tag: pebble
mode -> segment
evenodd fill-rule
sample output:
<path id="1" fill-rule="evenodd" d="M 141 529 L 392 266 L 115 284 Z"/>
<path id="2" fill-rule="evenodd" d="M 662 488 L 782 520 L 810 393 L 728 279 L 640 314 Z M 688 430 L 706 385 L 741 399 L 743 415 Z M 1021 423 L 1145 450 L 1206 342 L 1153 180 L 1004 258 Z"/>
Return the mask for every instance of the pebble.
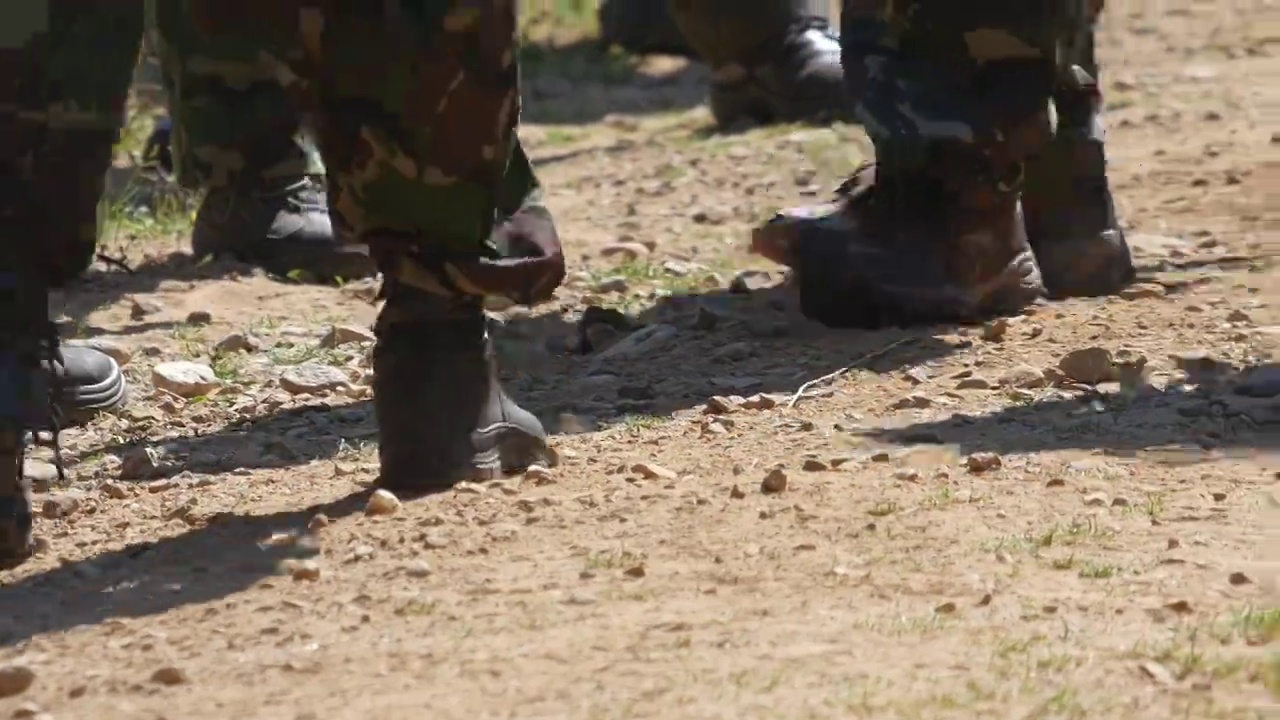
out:
<path id="1" fill-rule="evenodd" d="M 174 666 L 166 666 L 158 669 L 151 675 L 151 680 L 156 683 L 171 686 L 183 684 L 189 682 L 189 678 L 185 671 Z"/>
<path id="2" fill-rule="evenodd" d="M 154 386 L 179 397 L 187 399 L 208 395 L 220 386 L 220 382 L 212 368 L 204 364 L 186 361 L 174 361 L 157 364 L 152 371 L 152 381 Z"/>
<path id="3" fill-rule="evenodd" d="M 679 332 L 675 326 L 664 324 L 656 324 L 642 328 L 622 339 L 596 356 L 598 360 L 617 359 L 649 355 L 664 349 L 674 341 Z"/>
<path id="4" fill-rule="evenodd" d="M 12 697 L 27 691 L 35 681 L 36 675 L 32 669 L 24 665 L 0 665 L 0 698 Z"/>
<path id="5" fill-rule="evenodd" d="M 1141 283 L 1128 286 L 1120 290 L 1118 294 L 1122 298 L 1126 300 L 1135 300 L 1153 298 L 1160 298 L 1166 296 L 1166 290 L 1164 286 L 1156 283 Z"/>
<path id="6" fill-rule="evenodd" d="M 47 492 L 58 479 L 57 467 L 52 464 L 32 458 L 26 458 L 23 464 L 23 477 L 31 481 L 33 488 L 36 492 Z"/>
<path id="7" fill-rule="evenodd" d="M 163 312 L 164 306 L 158 302 L 147 298 L 132 297 L 130 300 L 130 315 L 132 320 L 141 320 L 148 316 L 157 314 Z"/>
<path id="8" fill-rule="evenodd" d="M 632 465 L 631 471 L 646 479 L 676 480 L 678 477 L 677 473 L 656 464 L 642 462 Z"/>
<path id="9" fill-rule="evenodd" d="M 197 325 L 207 325 L 212 323 L 213 319 L 210 312 L 202 310 L 196 310 L 188 313 L 186 320 L 186 324 Z"/>
<path id="10" fill-rule="evenodd" d="M 384 489 L 377 489 L 371 495 L 365 507 L 365 514 L 372 516 L 384 516 L 394 514 L 400 510 L 402 506 L 401 501 L 392 493 Z"/>
<path id="11" fill-rule="evenodd" d="M 47 519 L 61 519 L 71 516 L 79 510 L 83 502 L 79 495 L 71 493 L 60 493 L 47 496 L 41 506 L 41 515 Z"/>
<path id="12" fill-rule="evenodd" d="M 761 482 L 761 491 L 766 494 L 771 494 L 780 493 L 788 489 L 788 477 L 785 471 L 779 467 L 768 472 Z"/>
<path id="13" fill-rule="evenodd" d="M 286 369 L 279 378 L 279 387 L 292 394 L 319 394 L 350 386 L 350 380 L 344 371 L 332 366 L 309 362 Z"/>
<path id="14" fill-rule="evenodd" d="M 729 292 L 743 294 L 767 288 L 772 284 L 772 277 L 769 272 L 757 270 L 746 270 L 738 273 L 731 281 L 729 285 Z"/>
<path id="15" fill-rule="evenodd" d="M 546 467 L 537 464 L 528 466 L 524 474 L 524 479 L 532 482 L 536 485 L 542 485 L 551 484 L 555 482 L 554 476 L 551 470 Z"/>
<path id="16" fill-rule="evenodd" d="M 994 384 L 986 378 L 981 376 L 974 376 L 960 380 L 955 387 L 960 390 L 983 390 L 992 388 Z"/>
<path id="17" fill-rule="evenodd" d="M 809 472 L 822 472 L 830 469 L 828 465 L 822 461 L 815 458 L 810 458 L 805 460 L 802 466 L 802 470 Z"/>
<path id="18" fill-rule="evenodd" d="M 1002 458 L 999 454 L 992 452 L 979 452 L 969 455 L 965 460 L 965 466 L 971 472 L 977 474 L 1001 468 L 1003 464 Z"/>
<path id="19" fill-rule="evenodd" d="M 334 349 L 348 344 L 372 342 L 376 339 L 372 330 L 365 327 L 349 325 L 333 325 L 319 341 L 319 346 L 326 349 Z"/>
<path id="20" fill-rule="evenodd" d="M 317 561 L 310 559 L 291 559 L 284 564 L 285 569 L 293 580 L 313 582 L 319 580 L 321 576 L 321 569 Z"/>
<path id="21" fill-rule="evenodd" d="M 999 379 L 1000 386 L 1023 389 L 1034 389 L 1044 387 L 1047 383 L 1043 370 L 1027 365 L 1019 365 L 1002 374 Z"/>
<path id="22" fill-rule="evenodd" d="M 263 345 L 262 341 L 255 337 L 242 333 L 231 333 L 217 342 L 214 348 L 216 353 L 225 354 L 246 353 L 259 351 Z"/>
<path id="23" fill-rule="evenodd" d="M 651 252 L 650 248 L 641 243 L 629 242 L 621 242 L 605 246 L 600 252 L 601 257 L 630 262 L 634 262 L 640 259 L 648 256 Z"/>
<path id="24" fill-rule="evenodd" d="M 1091 385 L 1118 380 L 1118 375 L 1111 352 L 1105 348 L 1094 346 L 1070 351 L 1059 360 L 1057 368 L 1068 378 L 1082 384 Z"/>
<path id="25" fill-rule="evenodd" d="M 408 564 L 404 569 L 406 575 L 413 578 L 425 578 L 433 575 L 433 570 L 429 564 L 424 561 L 419 560 Z"/>

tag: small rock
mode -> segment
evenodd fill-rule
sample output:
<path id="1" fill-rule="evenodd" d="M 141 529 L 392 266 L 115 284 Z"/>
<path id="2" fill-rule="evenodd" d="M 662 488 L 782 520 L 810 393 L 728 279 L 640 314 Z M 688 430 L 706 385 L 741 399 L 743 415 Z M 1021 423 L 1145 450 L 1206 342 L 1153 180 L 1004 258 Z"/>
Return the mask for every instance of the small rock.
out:
<path id="1" fill-rule="evenodd" d="M 229 354 L 257 352 L 263 347 L 262 341 L 252 336 L 242 333 L 231 333 L 224 337 L 215 344 L 215 352 L 219 354 Z"/>
<path id="2" fill-rule="evenodd" d="M 0 665 L 0 698 L 12 697 L 26 692 L 36 680 L 36 674 L 32 669 L 24 665 Z"/>
<path id="3" fill-rule="evenodd" d="M 901 398 L 890 406 L 890 410 L 917 409 L 925 409 L 933 406 L 934 402 L 932 399 L 926 396 L 917 394 L 912 394 Z"/>
<path id="4" fill-rule="evenodd" d="M 784 492 L 788 487 L 788 477 L 784 470 L 780 468 L 776 468 L 767 473 L 761 484 L 761 491 L 766 494 L 772 494 Z"/>
<path id="5" fill-rule="evenodd" d="M 333 349 L 349 344 L 375 341 L 375 336 L 372 330 L 361 326 L 343 325 L 333 325 L 319 341 L 320 348 Z"/>
<path id="6" fill-rule="evenodd" d="M 132 358 L 132 352 L 127 348 L 113 340 L 105 338 L 97 338 L 83 341 L 77 341 L 68 344 L 78 345 L 91 348 L 111 357 L 116 363 L 122 367 L 128 364 Z"/>
<path id="7" fill-rule="evenodd" d="M 1106 507 L 1109 503 L 1109 497 L 1104 493 L 1093 493 L 1085 496 L 1084 500 L 1085 506 L 1100 507 Z"/>
<path id="8" fill-rule="evenodd" d="M 367 502 L 365 509 L 365 514 L 372 516 L 384 516 L 394 514 L 399 511 L 402 505 L 401 501 L 392 493 L 384 489 L 377 489 L 372 494 Z"/>
<path id="9" fill-rule="evenodd" d="M 643 356 L 658 352 L 673 343 L 679 332 L 675 326 L 664 324 L 655 324 L 641 329 L 622 339 L 597 356 L 598 360 L 617 359 Z"/>
<path id="10" fill-rule="evenodd" d="M 1176 684 L 1176 679 L 1172 672 L 1163 665 L 1156 661 L 1144 661 L 1139 664 L 1140 669 L 1149 677 L 1156 682 L 1162 685 L 1172 685 Z"/>
<path id="11" fill-rule="evenodd" d="M 827 471 L 830 469 L 828 465 L 822 461 L 815 458 L 808 458 L 803 463 L 802 468 L 804 471 L 813 472 L 822 472 Z"/>
<path id="12" fill-rule="evenodd" d="M 1000 386 L 1023 389 L 1034 389 L 1043 387 L 1048 383 L 1042 370 L 1028 365 L 1019 365 L 1002 374 L 999 379 Z"/>
<path id="13" fill-rule="evenodd" d="M 532 482 L 536 485 L 544 485 L 551 484 L 555 482 L 554 476 L 549 468 L 535 464 L 528 467 L 524 474 L 524 479 Z"/>
<path id="14" fill-rule="evenodd" d="M 98 488 L 102 493 L 109 498 L 117 500 L 127 499 L 130 495 L 128 488 L 124 485 L 120 483 L 110 482 L 105 482 Z"/>
<path id="15" fill-rule="evenodd" d="M 1006 335 L 1009 327 L 1008 319 L 1003 318 L 998 318 L 984 324 L 982 335 L 982 339 L 989 342 L 1002 342 Z"/>
<path id="16" fill-rule="evenodd" d="M 957 384 L 957 389 L 964 390 L 976 389 L 977 390 L 984 390 L 992 388 L 994 386 L 992 382 L 986 378 L 981 376 L 974 376 L 960 380 Z"/>
<path id="17" fill-rule="evenodd" d="M 1164 286 L 1156 283 L 1140 283 L 1131 285 L 1121 289 L 1118 294 L 1122 298 L 1128 300 L 1134 300 L 1163 297 L 1167 294 Z"/>
<path id="18" fill-rule="evenodd" d="M 965 463 L 966 468 L 971 472 L 977 474 L 1001 468 L 1003 464 L 1002 458 L 999 454 L 992 452 L 978 452 L 970 455 L 966 458 Z"/>
<path id="19" fill-rule="evenodd" d="M 603 294 L 622 294 L 627 292 L 630 288 L 629 282 L 624 277 L 611 277 L 603 280 L 594 287 L 595 292 Z"/>
<path id="20" fill-rule="evenodd" d="M 748 398 L 741 403 L 741 408 L 749 410 L 766 410 L 774 408 L 778 406 L 778 400 L 774 397 L 767 394 L 759 393 Z"/>
<path id="21" fill-rule="evenodd" d="M 631 471 L 646 479 L 676 480 L 678 476 L 675 472 L 655 464 L 642 462 L 632 465 Z"/>
<path id="22" fill-rule="evenodd" d="M 189 678 L 185 671 L 174 666 L 166 666 L 156 670 L 151 677 L 152 682 L 172 686 L 188 683 Z"/>
<path id="23" fill-rule="evenodd" d="M 1218 376 L 1232 369 L 1231 363 L 1218 358 L 1210 350 L 1198 349 L 1171 354 L 1169 358 L 1176 368 L 1187 374 L 1189 384 L 1202 384 L 1206 382 L 1211 382 Z"/>
<path id="24" fill-rule="evenodd" d="M 23 463 L 23 476 L 32 483 L 33 489 L 37 492 L 47 492 L 58 479 L 57 467 L 52 464 L 32 458 L 26 458 Z"/>
<path id="25" fill-rule="evenodd" d="M 293 580 L 301 582 L 314 582 L 319 580 L 322 573 L 318 562 L 312 559 L 292 559 L 285 564 L 286 570 Z"/>
<path id="26" fill-rule="evenodd" d="M 350 378 L 340 369 L 332 366 L 309 362 L 286 369 L 279 378 L 279 387 L 292 394 L 318 394 L 344 388 L 350 385 Z"/>
<path id="27" fill-rule="evenodd" d="M 603 257 L 626 262 L 633 262 L 650 255 L 651 251 L 649 247 L 641 243 L 631 242 L 621 242 L 605 246 L 601 249 L 600 254 Z"/>
<path id="28" fill-rule="evenodd" d="M 184 399 L 206 396 L 218 388 L 221 384 L 212 368 L 204 364 L 186 361 L 173 361 L 157 364 L 152 371 L 152 383 L 158 388 Z"/>
<path id="29" fill-rule="evenodd" d="M 1074 350 L 1066 354 L 1059 360 L 1058 369 L 1067 377 L 1077 382 L 1088 385 L 1094 385 L 1104 382 L 1116 381 L 1118 377 L 1111 352 L 1105 348 L 1095 346 Z"/>
<path id="30" fill-rule="evenodd" d="M 647 574 L 647 570 L 644 564 L 640 564 L 629 568 L 624 571 L 624 575 L 628 577 L 637 579 L 645 577 Z"/>
<path id="31" fill-rule="evenodd" d="M 748 359 L 754 354 L 755 350 L 751 344 L 743 342 L 731 343 L 722 347 L 711 355 L 712 359 L 719 362 L 735 362 Z"/>
<path id="32" fill-rule="evenodd" d="M 312 517 L 308 523 L 308 530 L 313 533 L 314 533 L 327 527 L 331 524 L 330 518 L 326 515 L 322 513 L 318 513 Z"/>
<path id="33" fill-rule="evenodd" d="M 1127 498 L 1118 496 L 1119 497 L 1112 498 L 1110 505 L 1114 507 L 1126 508 L 1131 506 L 1131 502 Z"/>
<path id="34" fill-rule="evenodd" d="M 186 319 L 186 324 L 197 325 L 206 325 L 211 324 L 213 319 L 210 312 L 202 310 L 196 310 L 189 313 Z"/>
<path id="35" fill-rule="evenodd" d="M 1178 549 L 1182 547 L 1180 540 L 1177 538 L 1169 538 L 1167 541 L 1167 549 L 1172 550 Z"/>
<path id="36" fill-rule="evenodd" d="M 454 493 L 462 495 L 481 495 L 487 492 L 484 486 L 474 482 L 466 481 L 462 481 L 453 485 L 452 489 Z"/>
<path id="37" fill-rule="evenodd" d="M 404 569 L 406 575 L 413 578 L 425 578 L 433 575 L 433 570 L 429 564 L 424 561 L 419 560 L 408 564 Z"/>
<path id="38" fill-rule="evenodd" d="M 935 607 L 934 612 L 940 614 L 949 614 L 954 613 L 957 609 L 956 603 L 948 601 L 941 604 Z"/>
<path id="39" fill-rule="evenodd" d="M 153 300 L 145 298 L 133 297 L 130 300 L 131 305 L 130 312 L 131 319 L 136 321 L 163 312 L 164 308 L 161 304 Z"/>
<path id="40" fill-rule="evenodd" d="M 722 396 L 714 396 L 707 401 L 703 408 L 703 414 L 718 415 L 731 414 L 739 409 L 739 404 L 733 398 Z"/>
<path id="41" fill-rule="evenodd" d="M 129 481 L 148 480 L 164 474 L 166 470 L 163 450 L 155 447 L 142 446 L 133 448 L 123 453 L 118 474 L 119 479 Z"/>
<path id="42" fill-rule="evenodd" d="M 1254 580 L 1248 575 L 1242 572 L 1234 572 L 1229 575 L 1228 580 L 1231 585 L 1236 586 L 1246 585 L 1254 583 Z"/>
<path id="43" fill-rule="evenodd" d="M 735 483 L 730 490 L 730 499 L 743 499 L 746 497 L 746 493 Z"/>
<path id="44" fill-rule="evenodd" d="M 731 281 L 728 288 L 731 293 L 744 294 L 770 287 L 772 281 L 771 274 L 765 271 L 753 270 L 746 270 L 738 273 Z"/>
<path id="45" fill-rule="evenodd" d="M 78 495 L 70 493 L 60 493 L 46 497 L 41 507 L 41 515 L 47 519 L 60 519 L 68 517 L 80 509 L 82 501 Z"/>

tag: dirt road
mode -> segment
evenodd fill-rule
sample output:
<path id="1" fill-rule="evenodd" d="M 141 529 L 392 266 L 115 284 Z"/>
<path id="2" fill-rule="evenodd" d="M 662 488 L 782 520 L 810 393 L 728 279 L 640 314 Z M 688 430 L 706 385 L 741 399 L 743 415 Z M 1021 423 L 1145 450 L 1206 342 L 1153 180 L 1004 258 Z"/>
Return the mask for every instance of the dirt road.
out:
<path id="1" fill-rule="evenodd" d="M 823 197 L 867 152 L 859 129 L 772 128 L 716 137 L 700 100 L 703 71 L 664 58 L 595 82 L 590 63 L 546 64 L 533 76 L 527 135 L 575 265 L 557 306 L 508 315 L 500 339 L 511 388 L 559 430 L 560 467 L 366 513 L 376 437 L 367 397 L 368 287 L 296 288 L 225 265 L 192 264 L 180 229 L 161 223 L 130 226 L 108 248 L 143 264 L 134 275 L 103 266 L 65 309 L 73 331 L 127 353 L 135 394 L 129 409 L 65 436 L 75 482 L 40 495 L 43 554 L 0 580 L 0 694 L 33 683 L 0 702 L 0 716 L 70 719 L 607 718 L 1260 718 L 1280 687 L 1275 572 L 1267 563 L 1280 439 L 1279 372 L 1236 373 L 1277 358 L 1280 284 L 1267 255 L 1277 247 L 1275 97 L 1280 84 L 1275 3 L 1205 2 L 1113 3 L 1103 40 L 1115 191 L 1145 275 L 1123 298 L 1055 304 L 985 327 L 833 334 L 799 320 L 776 286 L 782 276 L 744 252 L 749 227 L 778 208 Z M 216 388 L 154 387 L 155 366 L 195 361 L 216 371 Z M 635 313 L 644 330 L 579 325 L 590 305 Z"/>

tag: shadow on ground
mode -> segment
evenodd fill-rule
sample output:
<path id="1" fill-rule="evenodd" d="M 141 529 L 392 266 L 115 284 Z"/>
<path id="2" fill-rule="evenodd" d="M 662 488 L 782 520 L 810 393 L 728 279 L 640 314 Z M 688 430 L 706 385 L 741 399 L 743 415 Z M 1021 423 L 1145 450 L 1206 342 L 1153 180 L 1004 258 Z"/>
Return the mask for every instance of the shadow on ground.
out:
<path id="1" fill-rule="evenodd" d="M 526 45 L 522 50 L 522 122 L 542 124 L 588 124 L 598 122 L 608 114 L 639 115 L 687 110 L 704 103 L 707 93 L 709 71 L 701 63 L 674 56 L 635 56 L 603 45 L 597 40 L 589 38 L 558 44 L 543 42 Z"/>
<path id="2" fill-rule="evenodd" d="M 173 537 L 135 544 L 27 578 L 2 588 L 6 611 L 0 621 L 0 646 L 12 646 L 36 636 L 95 624 L 111 619 L 148 617 L 187 605 L 205 603 L 235 594 L 270 576 L 280 573 L 284 560 L 311 556 L 316 552 L 300 546 L 265 547 L 258 545 L 276 532 L 302 532 L 318 512 L 335 519 L 361 511 L 366 500 L 364 491 L 329 503 L 261 516 L 224 515 L 210 518 L 208 524 Z"/>
<path id="3" fill-rule="evenodd" d="M 1225 380 L 1218 386 L 1171 387 L 1160 391 L 1151 387 L 1130 397 L 1116 392 L 1089 392 L 1073 399 L 1055 399 L 1008 407 L 982 416 L 956 414 L 945 419 L 865 432 L 864 438 L 900 445 L 943 444 L 958 446 L 959 452 L 1033 453 L 1064 450 L 1099 450 L 1114 457 L 1146 457 L 1170 463 L 1196 463 L 1220 457 L 1243 456 L 1257 452 L 1270 453 L 1280 449 L 1280 395 L 1265 397 L 1270 391 L 1257 391 L 1257 379 L 1267 377 L 1274 386 L 1280 376 L 1280 366 L 1268 364 L 1246 369 L 1235 381 Z"/>

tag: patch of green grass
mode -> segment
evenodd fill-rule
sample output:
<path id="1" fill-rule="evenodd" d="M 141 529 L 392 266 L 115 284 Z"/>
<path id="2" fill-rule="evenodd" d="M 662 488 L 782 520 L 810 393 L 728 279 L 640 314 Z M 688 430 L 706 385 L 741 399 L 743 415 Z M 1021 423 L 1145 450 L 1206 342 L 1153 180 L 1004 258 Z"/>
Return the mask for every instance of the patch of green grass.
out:
<path id="1" fill-rule="evenodd" d="M 640 414 L 627 414 L 610 423 L 631 430 L 644 430 L 659 427 L 669 422 L 671 418 L 667 416 Z"/>
<path id="2" fill-rule="evenodd" d="M 587 570 L 619 569 L 631 568 L 643 563 L 645 559 L 643 554 L 629 551 L 625 549 L 593 552 L 587 556 L 585 564 Z"/>
<path id="3" fill-rule="evenodd" d="M 1093 579 L 1108 579 L 1116 576 L 1119 572 L 1119 568 L 1115 565 L 1087 562 L 1080 569 L 1078 573 L 1080 578 Z"/>

